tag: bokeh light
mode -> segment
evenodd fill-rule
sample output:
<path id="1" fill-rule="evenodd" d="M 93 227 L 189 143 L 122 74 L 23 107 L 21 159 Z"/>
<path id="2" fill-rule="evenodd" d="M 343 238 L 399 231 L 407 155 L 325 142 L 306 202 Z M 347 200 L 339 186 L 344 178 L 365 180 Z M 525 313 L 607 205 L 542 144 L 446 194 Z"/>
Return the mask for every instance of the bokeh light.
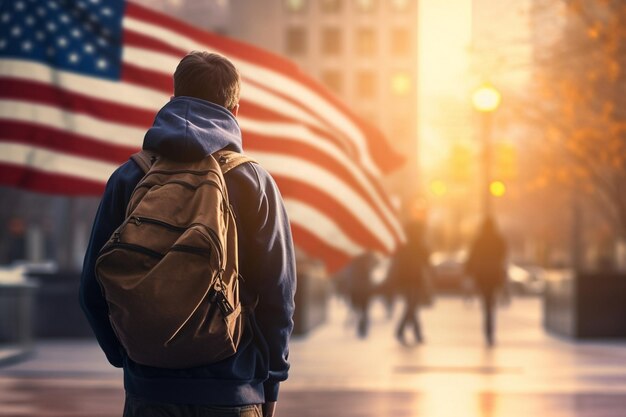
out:
<path id="1" fill-rule="evenodd" d="M 501 100 L 501 96 L 500 92 L 490 85 L 486 84 L 477 89 L 472 96 L 472 101 L 475 109 L 481 112 L 491 112 L 497 109 L 499 105 Z"/>
<path id="2" fill-rule="evenodd" d="M 490 191 L 493 196 L 497 197 L 501 197 L 505 195 L 506 191 L 506 185 L 501 181 L 492 181 L 490 185 Z"/>
<path id="3" fill-rule="evenodd" d="M 448 190 L 446 183 L 440 180 L 435 180 L 430 183 L 430 190 L 432 194 L 438 197 L 444 196 L 447 192 Z"/>

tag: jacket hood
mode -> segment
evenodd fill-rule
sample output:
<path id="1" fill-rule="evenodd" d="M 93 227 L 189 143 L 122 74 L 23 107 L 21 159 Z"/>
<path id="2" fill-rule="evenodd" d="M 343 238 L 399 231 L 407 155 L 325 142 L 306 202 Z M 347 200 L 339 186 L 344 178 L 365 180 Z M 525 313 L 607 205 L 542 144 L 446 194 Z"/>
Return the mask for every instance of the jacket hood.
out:
<path id="1" fill-rule="evenodd" d="M 186 162 L 200 160 L 221 149 L 228 148 L 238 152 L 242 152 L 242 141 L 240 128 L 235 118 L 231 112 L 223 107 L 205 100 L 191 97 L 180 96 L 174 98 L 163 107 L 156 116 L 153 125 L 147 132 L 144 138 L 143 149 L 155 152 L 170 159 Z"/>

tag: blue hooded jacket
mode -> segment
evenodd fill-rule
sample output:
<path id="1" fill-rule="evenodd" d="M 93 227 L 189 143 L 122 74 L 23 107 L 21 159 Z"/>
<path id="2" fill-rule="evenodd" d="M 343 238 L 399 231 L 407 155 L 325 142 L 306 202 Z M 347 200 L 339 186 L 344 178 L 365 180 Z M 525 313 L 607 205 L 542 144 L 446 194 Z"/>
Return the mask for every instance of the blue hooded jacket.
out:
<path id="1" fill-rule="evenodd" d="M 245 323 L 242 339 L 235 355 L 211 365 L 194 368 L 175 370 L 143 366 L 128 358 L 113 331 L 108 318 L 108 307 L 95 276 L 94 267 L 99 252 L 116 228 L 123 222 L 127 204 L 134 189 L 145 173 L 130 159 L 115 171 L 109 179 L 97 213 L 85 258 L 80 287 L 80 302 L 101 347 L 112 365 L 124 368 L 124 384 L 128 394 L 161 403 L 237 406 L 277 401 L 279 382 L 288 378 L 288 340 L 292 331 L 296 272 L 290 227 L 281 196 L 271 176 L 258 164 L 246 163 L 230 171 L 225 177 L 237 224 L 240 274 L 244 278 L 240 291 L 241 302 L 249 306 L 258 298 L 258 304 Z M 154 124 L 145 135 L 143 149 L 154 151 L 168 158 L 181 161 L 199 160 L 223 148 L 242 152 L 241 132 L 236 119 L 227 109 L 204 100 L 188 97 L 176 97 L 163 107 L 156 116 Z"/>

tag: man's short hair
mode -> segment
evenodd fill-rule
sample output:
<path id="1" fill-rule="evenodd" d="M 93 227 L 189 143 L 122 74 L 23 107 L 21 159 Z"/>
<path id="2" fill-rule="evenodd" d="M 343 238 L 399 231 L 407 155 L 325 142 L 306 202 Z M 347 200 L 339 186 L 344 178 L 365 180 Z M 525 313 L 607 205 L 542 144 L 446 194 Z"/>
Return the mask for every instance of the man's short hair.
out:
<path id="1" fill-rule="evenodd" d="M 179 62 L 174 74 L 174 95 L 194 97 L 206 100 L 230 109 L 234 108 L 239 103 L 240 85 L 240 78 L 238 70 L 228 59 L 221 55 L 202 51 L 192 51 Z"/>

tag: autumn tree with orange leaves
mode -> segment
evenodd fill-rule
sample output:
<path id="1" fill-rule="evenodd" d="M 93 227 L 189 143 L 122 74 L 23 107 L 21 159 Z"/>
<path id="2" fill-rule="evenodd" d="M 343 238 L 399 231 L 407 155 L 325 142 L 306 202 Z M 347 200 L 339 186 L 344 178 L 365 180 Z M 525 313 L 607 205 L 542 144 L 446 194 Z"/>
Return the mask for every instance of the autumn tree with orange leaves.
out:
<path id="1" fill-rule="evenodd" d="M 572 192 L 577 193 L 583 198 L 596 204 L 597 211 L 611 224 L 617 238 L 626 239 L 626 24 L 626 2 L 622 0 L 563 0 L 562 34 L 557 41 L 546 47 L 549 53 L 537 58 L 534 79 L 536 89 L 533 93 L 533 100 L 518 107 L 519 114 L 542 132 L 543 145 L 538 152 L 548 157 L 542 160 L 544 174 L 551 176 L 548 183 L 564 185 Z M 536 8 L 548 2 L 554 4 L 555 0 L 537 0 Z"/>

